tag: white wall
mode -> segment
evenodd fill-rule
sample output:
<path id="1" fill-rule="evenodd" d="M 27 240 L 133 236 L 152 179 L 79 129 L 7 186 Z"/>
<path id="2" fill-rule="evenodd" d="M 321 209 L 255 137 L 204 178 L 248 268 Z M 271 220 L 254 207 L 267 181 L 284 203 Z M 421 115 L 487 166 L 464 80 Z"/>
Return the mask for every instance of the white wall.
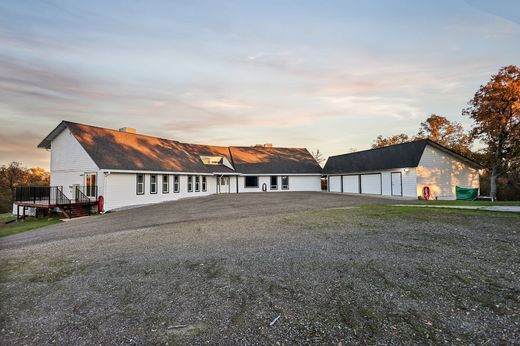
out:
<path id="1" fill-rule="evenodd" d="M 422 195 L 422 190 L 424 186 L 428 186 L 432 197 L 440 199 L 456 199 L 456 193 L 455 189 L 457 185 L 461 187 L 479 188 L 479 174 L 477 169 L 471 168 L 468 164 L 454 156 L 446 152 L 427 144 L 417 168 L 417 195 Z"/>
<path id="2" fill-rule="evenodd" d="M 207 182 L 207 187 L 206 192 L 201 191 L 195 192 L 195 179 L 193 179 L 193 192 L 187 192 L 187 186 L 188 177 L 185 175 L 179 175 L 180 179 L 180 190 L 177 194 L 173 192 L 173 174 L 168 174 L 169 178 L 170 184 L 168 193 L 162 193 L 162 174 L 157 174 L 158 178 L 157 194 L 150 194 L 150 174 L 145 174 L 145 193 L 141 195 L 137 195 L 137 187 L 136 185 L 137 173 L 112 173 L 105 178 L 105 188 L 104 192 L 105 206 L 105 210 L 109 210 L 128 206 L 137 205 L 149 204 L 175 200 L 182 198 L 205 196 L 216 193 L 216 177 L 212 176 L 206 176 Z"/>
<path id="3" fill-rule="evenodd" d="M 51 172 L 50 186 L 63 186 L 63 191 L 68 198 L 72 197 L 71 190 L 71 186 L 75 184 L 84 185 L 84 172 L 98 173 L 99 179 L 99 169 L 77 140 L 68 129 L 64 129 L 51 143 L 51 160 L 50 164 Z"/>
<path id="4" fill-rule="evenodd" d="M 357 187 L 354 186 L 353 174 L 359 175 L 377 173 L 381 173 L 382 183 L 382 195 L 391 196 L 391 172 L 402 172 L 402 187 L 403 197 L 417 197 L 416 192 L 416 183 L 417 181 L 415 168 L 402 168 L 398 169 L 379 171 L 361 172 L 351 173 L 341 176 L 329 176 L 329 192 L 341 192 L 341 180 L 343 176 L 343 193 L 351 193 L 352 189 L 348 189 L 355 187 L 355 194 L 359 191 Z M 380 194 L 379 186 L 377 186 L 377 191 L 373 190 L 374 194 Z M 366 194 L 366 191 L 362 192 Z"/>
<path id="5" fill-rule="evenodd" d="M 317 175 L 313 176 L 309 175 L 289 175 L 289 188 L 282 190 L 281 175 L 277 175 L 278 179 L 278 187 L 275 191 L 270 189 L 270 176 L 258 176 L 258 187 L 248 188 L 245 187 L 245 176 L 238 176 L 238 187 L 240 193 L 247 192 L 262 192 L 262 186 L 265 182 L 267 188 L 267 192 L 299 191 L 321 191 L 321 176 Z M 235 189 L 236 192 L 236 185 L 234 185 Z M 235 177 L 230 179 L 236 179 Z"/>

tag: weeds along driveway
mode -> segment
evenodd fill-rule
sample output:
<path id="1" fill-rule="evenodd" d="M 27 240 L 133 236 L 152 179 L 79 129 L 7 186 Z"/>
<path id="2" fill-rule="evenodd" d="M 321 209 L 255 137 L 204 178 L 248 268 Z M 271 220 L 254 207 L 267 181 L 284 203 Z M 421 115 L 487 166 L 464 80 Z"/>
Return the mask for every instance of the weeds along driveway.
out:
<path id="1" fill-rule="evenodd" d="M 35 244 L 12 244 L 1 251 L 0 292 L 1 323 L 0 344 L 206 344 L 270 344 L 351 343 L 355 344 L 378 343 L 514 343 L 520 341 L 519 310 L 519 216 L 487 212 L 399 207 L 380 205 L 350 209 L 322 209 L 349 205 L 348 199 L 338 202 L 337 195 L 320 195 L 322 208 L 301 200 L 302 194 L 279 195 L 280 206 L 272 199 L 264 199 L 274 204 L 262 212 L 249 196 L 234 197 L 234 215 L 245 217 L 218 217 L 223 200 L 210 198 L 203 209 L 216 216 L 197 220 L 190 210 L 195 207 L 195 200 L 169 205 L 183 210 L 184 219 L 178 222 L 165 222 L 123 230 L 112 225 L 123 213 L 107 215 L 107 231 L 90 236 L 72 237 Z M 302 204 L 302 210 L 280 208 L 286 203 Z M 81 232 L 79 223 L 68 223 L 66 227 L 79 227 L 70 232 Z M 55 227 L 40 237 L 55 236 Z"/>

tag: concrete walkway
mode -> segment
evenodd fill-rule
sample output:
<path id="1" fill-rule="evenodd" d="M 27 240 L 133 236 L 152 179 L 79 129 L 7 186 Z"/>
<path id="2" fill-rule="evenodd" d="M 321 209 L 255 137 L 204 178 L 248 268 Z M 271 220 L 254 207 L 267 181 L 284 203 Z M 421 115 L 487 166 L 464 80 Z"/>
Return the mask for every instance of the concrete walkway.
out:
<path id="1" fill-rule="evenodd" d="M 477 206 L 445 205 L 413 205 L 397 204 L 395 206 L 421 207 L 430 208 L 444 208 L 459 209 L 482 210 L 488 211 L 509 212 L 520 212 L 520 206 Z"/>

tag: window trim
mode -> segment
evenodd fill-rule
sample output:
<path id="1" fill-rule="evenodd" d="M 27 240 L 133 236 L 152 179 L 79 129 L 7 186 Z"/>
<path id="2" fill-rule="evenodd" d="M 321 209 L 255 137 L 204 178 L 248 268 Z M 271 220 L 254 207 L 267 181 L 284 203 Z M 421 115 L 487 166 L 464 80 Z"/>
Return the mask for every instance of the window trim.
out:
<path id="1" fill-rule="evenodd" d="M 200 192 L 200 186 L 201 188 L 200 183 L 200 176 L 195 176 L 195 192 Z"/>
<path id="2" fill-rule="evenodd" d="M 258 188 L 259 186 L 259 176 L 244 176 L 244 188 Z M 247 179 L 248 177 L 252 177 L 256 178 L 256 186 L 247 186 Z"/>
<path id="3" fill-rule="evenodd" d="M 281 177 L 281 186 L 282 190 L 289 190 L 289 177 L 290 176 L 286 175 Z M 283 181 L 285 176 L 286 180 L 287 178 L 287 185 L 284 186 Z"/>
<path id="4" fill-rule="evenodd" d="M 157 182 L 157 174 L 150 174 L 150 194 L 156 194 L 158 193 Z M 155 183 L 152 183 L 152 177 L 155 177 Z M 155 186 L 155 193 L 152 189 L 152 186 Z"/>
<path id="5" fill-rule="evenodd" d="M 188 177 L 187 175 L 188 180 L 187 185 L 187 192 L 193 192 L 193 176 L 189 175 Z"/>
<path id="6" fill-rule="evenodd" d="M 278 176 L 270 176 L 270 190 L 278 190 Z M 274 185 L 272 184 L 273 180 L 271 179 L 275 178 L 276 182 L 276 185 Z"/>
<path id="7" fill-rule="evenodd" d="M 136 176 L 136 195 L 144 195 L 145 193 L 145 174 L 141 174 L 137 173 Z M 142 184 L 142 192 L 139 192 L 139 185 Z M 140 175 L 143 179 L 142 178 L 142 183 L 139 183 L 139 179 Z"/>
<path id="8" fill-rule="evenodd" d="M 162 194 L 168 194 L 170 191 L 170 182 L 169 175 L 165 174 L 163 174 L 162 177 L 162 185 L 161 183 L 162 189 Z M 164 188 L 165 186 L 165 177 L 166 179 L 166 192 Z"/>
<path id="9" fill-rule="evenodd" d="M 201 184 L 202 192 L 206 192 L 207 190 L 207 178 L 206 176 L 202 176 L 201 179 Z"/>
<path id="10" fill-rule="evenodd" d="M 178 175 L 174 175 L 173 178 L 173 193 L 179 193 L 180 191 L 180 176 Z M 176 182 L 177 179 L 177 184 Z"/>

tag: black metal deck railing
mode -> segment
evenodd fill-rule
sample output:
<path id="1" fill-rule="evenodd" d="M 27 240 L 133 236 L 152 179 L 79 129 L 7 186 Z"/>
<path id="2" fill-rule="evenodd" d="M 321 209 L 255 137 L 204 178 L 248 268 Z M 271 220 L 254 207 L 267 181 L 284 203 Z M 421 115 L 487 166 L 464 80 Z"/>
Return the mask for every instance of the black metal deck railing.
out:
<path id="1" fill-rule="evenodd" d="M 14 194 L 13 199 L 15 203 L 29 203 L 43 205 L 66 205 L 71 204 L 71 200 L 63 193 L 61 186 L 25 186 L 21 187 L 16 187 Z"/>

